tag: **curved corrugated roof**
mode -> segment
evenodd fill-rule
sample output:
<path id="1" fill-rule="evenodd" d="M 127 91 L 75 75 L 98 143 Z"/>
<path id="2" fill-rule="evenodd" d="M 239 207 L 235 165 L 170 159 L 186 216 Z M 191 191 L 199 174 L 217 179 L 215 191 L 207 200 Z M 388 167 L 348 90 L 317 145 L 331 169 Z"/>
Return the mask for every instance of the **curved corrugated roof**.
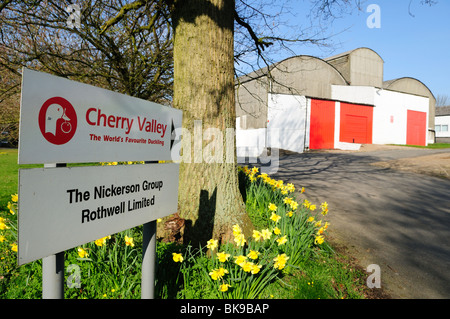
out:
<path id="1" fill-rule="evenodd" d="M 323 59 L 327 61 L 328 61 L 336 59 L 347 55 L 351 55 L 353 53 L 358 50 L 364 49 L 372 51 L 374 53 L 384 62 L 383 58 L 375 51 L 373 49 L 366 47 L 360 47 L 355 49 L 353 49 L 339 54 Z"/>
<path id="2" fill-rule="evenodd" d="M 411 77 L 400 77 L 402 78 L 398 78 L 386 81 L 383 82 L 383 88 L 388 89 L 389 89 L 389 87 L 397 82 L 404 80 L 411 80 L 415 81 L 419 83 L 429 91 L 431 95 L 435 100 L 435 97 L 431 90 L 421 81 L 415 78 Z"/>
<path id="3" fill-rule="evenodd" d="M 321 62 L 325 64 L 338 74 L 347 85 L 348 83 L 346 80 L 338 70 L 332 65 L 325 60 L 320 58 L 308 55 L 296 55 L 296 56 L 285 58 L 287 59 L 282 60 L 271 65 L 252 72 L 243 76 L 239 77 L 239 81 L 241 84 L 252 80 L 257 79 L 268 74 L 268 72 L 276 68 L 283 63 L 292 59 L 305 58 L 310 58 Z"/>

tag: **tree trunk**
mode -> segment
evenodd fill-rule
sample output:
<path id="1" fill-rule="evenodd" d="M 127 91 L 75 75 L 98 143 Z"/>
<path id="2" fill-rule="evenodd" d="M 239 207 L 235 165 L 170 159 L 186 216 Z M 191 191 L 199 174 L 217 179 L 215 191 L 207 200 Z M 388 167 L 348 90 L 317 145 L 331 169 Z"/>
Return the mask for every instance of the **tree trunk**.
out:
<path id="1" fill-rule="evenodd" d="M 237 224 L 248 234 L 251 224 L 245 211 L 245 207 L 239 188 L 235 144 L 235 110 L 233 42 L 234 15 L 234 0 L 184 0 L 176 2 L 174 13 L 174 107 L 183 109 L 183 135 L 182 150 L 183 160 L 180 166 L 180 183 L 178 200 L 180 217 L 186 219 L 185 237 L 193 244 L 202 243 L 212 238 L 224 240 L 231 238 L 232 225 Z"/>

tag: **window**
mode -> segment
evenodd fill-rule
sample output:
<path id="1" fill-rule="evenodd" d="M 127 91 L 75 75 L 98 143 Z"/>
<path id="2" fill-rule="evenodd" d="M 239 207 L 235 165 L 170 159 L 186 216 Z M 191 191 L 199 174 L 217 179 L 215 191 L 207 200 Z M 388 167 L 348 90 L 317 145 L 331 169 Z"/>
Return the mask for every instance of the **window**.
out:
<path id="1" fill-rule="evenodd" d="M 448 132 L 448 125 L 441 125 L 441 131 L 444 132 Z"/>
<path id="2" fill-rule="evenodd" d="M 441 132 L 441 125 L 435 125 L 435 131 L 437 132 Z"/>

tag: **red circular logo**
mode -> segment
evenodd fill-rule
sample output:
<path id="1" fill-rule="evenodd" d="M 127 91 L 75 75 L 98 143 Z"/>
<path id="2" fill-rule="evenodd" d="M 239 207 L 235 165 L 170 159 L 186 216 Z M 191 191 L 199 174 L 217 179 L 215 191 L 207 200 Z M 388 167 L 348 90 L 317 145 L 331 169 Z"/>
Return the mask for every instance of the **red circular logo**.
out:
<path id="1" fill-rule="evenodd" d="M 44 102 L 39 113 L 39 127 L 44 138 L 49 142 L 56 145 L 61 145 L 70 141 L 76 132 L 77 124 L 77 116 L 74 108 L 67 100 L 61 97 L 53 97 Z"/>

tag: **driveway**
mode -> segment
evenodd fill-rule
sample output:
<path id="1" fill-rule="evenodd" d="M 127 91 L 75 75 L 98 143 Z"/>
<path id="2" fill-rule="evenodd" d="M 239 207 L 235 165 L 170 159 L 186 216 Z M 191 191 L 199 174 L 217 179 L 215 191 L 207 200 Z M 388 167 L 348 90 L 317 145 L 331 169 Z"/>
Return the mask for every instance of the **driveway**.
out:
<path id="1" fill-rule="evenodd" d="M 440 150 L 389 147 L 378 150 L 353 152 L 335 151 L 314 152 L 280 156 L 279 169 L 273 177 L 292 183 L 298 187 L 306 187 L 305 198 L 318 205 L 324 201 L 328 201 L 330 213 L 325 218 L 330 222 L 329 237 L 331 241 L 346 248 L 348 253 L 356 258 L 363 268 L 375 263 L 381 267 L 381 282 L 384 289 L 394 298 L 450 298 L 450 179 L 441 178 L 372 164 L 382 161 L 410 158 L 440 153 L 450 153 L 450 149 Z"/>

